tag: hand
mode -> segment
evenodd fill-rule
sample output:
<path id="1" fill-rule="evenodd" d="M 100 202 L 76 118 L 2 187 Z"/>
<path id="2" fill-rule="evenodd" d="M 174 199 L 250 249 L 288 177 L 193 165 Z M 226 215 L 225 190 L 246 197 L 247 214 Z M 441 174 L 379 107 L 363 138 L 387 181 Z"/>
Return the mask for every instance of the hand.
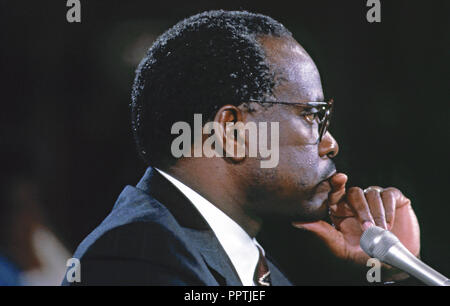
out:
<path id="1" fill-rule="evenodd" d="M 420 245 L 420 231 L 417 219 L 411 205 L 411 201 L 407 198 L 397 188 L 382 188 L 374 185 L 364 190 L 357 187 L 353 187 L 346 191 L 345 185 L 348 177 L 342 173 L 336 173 L 329 181 L 332 189 L 329 194 L 327 203 L 330 211 L 330 217 L 335 227 L 322 220 L 308 223 L 294 221 L 293 226 L 311 231 L 323 240 L 332 253 L 339 258 L 355 263 L 361 266 L 365 266 L 369 257 L 359 246 L 360 238 L 364 230 L 373 225 L 377 225 L 394 233 L 410 252 L 419 257 Z M 405 277 L 400 271 L 384 264 L 383 266 L 390 276 L 384 280 L 397 280 Z"/>

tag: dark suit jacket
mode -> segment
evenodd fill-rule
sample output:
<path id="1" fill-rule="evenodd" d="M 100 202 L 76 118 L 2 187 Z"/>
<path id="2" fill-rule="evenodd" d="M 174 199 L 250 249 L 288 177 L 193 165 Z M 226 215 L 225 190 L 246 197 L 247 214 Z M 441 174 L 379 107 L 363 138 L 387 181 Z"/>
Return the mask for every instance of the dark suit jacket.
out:
<path id="1" fill-rule="evenodd" d="M 209 225 L 186 197 L 174 186 L 154 169 L 148 168 L 145 174 L 136 187 L 126 186 L 120 195 L 111 212 L 101 224 L 90 234 L 83 241 L 76 250 L 74 257 L 80 259 L 81 267 L 81 285 L 242 285 L 237 273 L 227 255 Z M 268 257 L 268 264 L 271 271 L 272 285 L 292 285 L 289 281 Z M 68 285 L 66 277 L 62 285 Z"/>

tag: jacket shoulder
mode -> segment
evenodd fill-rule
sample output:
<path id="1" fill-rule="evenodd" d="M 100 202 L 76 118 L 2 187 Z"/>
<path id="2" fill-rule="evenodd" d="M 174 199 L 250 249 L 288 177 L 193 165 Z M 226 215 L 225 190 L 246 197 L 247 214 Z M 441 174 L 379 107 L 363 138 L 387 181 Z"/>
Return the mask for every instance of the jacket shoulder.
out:
<path id="1" fill-rule="evenodd" d="M 82 279 L 82 284 L 176 284 L 181 278 L 186 279 L 185 283 L 199 285 L 212 280 L 207 277 L 206 267 L 198 250 L 192 247 L 183 229 L 165 206 L 152 197 L 131 186 L 127 186 L 119 197 L 112 211 L 98 227 L 86 237 L 76 250 L 74 257 L 80 260 Z M 63 284 L 67 284 L 65 278 Z"/>
<path id="2" fill-rule="evenodd" d="M 80 259 L 81 285 L 107 284 L 162 285 L 202 285 L 214 283 L 214 279 L 210 277 L 208 270 L 203 261 L 200 254 L 189 246 L 189 242 L 184 239 L 181 229 L 168 226 L 159 222 L 138 221 L 116 227 L 106 232 L 95 241 L 87 250 Z"/>

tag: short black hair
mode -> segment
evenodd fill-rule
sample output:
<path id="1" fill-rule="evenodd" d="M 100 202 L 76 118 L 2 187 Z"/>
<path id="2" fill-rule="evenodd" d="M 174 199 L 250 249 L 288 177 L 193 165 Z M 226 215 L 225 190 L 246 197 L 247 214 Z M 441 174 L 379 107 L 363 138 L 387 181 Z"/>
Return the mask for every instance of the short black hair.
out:
<path id="1" fill-rule="evenodd" d="M 275 84 L 274 76 L 265 60 L 264 52 L 256 37 L 261 35 L 286 36 L 291 37 L 291 33 L 281 24 L 270 17 L 245 11 L 230 11 L 216 10 L 201 13 L 190 17 L 178 23 L 160 36 L 148 51 L 137 69 L 132 91 L 131 111 L 132 115 L 132 127 L 139 154 L 148 165 L 157 166 L 174 159 L 170 153 L 171 140 L 177 135 L 171 135 L 171 126 L 179 120 L 192 124 L 194 113 L 202 114 L 204 123 L 214 117 L 217 110 L 222 106 L 228 104 L 237 106 L 252 99 L 262 99 L 271 95 Z"/>

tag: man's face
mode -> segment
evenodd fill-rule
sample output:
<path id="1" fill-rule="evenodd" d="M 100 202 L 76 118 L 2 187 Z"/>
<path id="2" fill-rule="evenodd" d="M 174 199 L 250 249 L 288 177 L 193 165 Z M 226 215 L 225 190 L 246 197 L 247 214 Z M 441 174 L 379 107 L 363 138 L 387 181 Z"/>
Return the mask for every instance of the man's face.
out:
<path id="1" fill-rule="evenodd" d="M 327 180 L 335 171 L 335 167 L 330 158 L 336 155 L 338 151 L 338 145 L 329 132 L 325 134 L 320 143 L 318 143 L 318 124 L 313 115 L 303 116 L 301 113 L 308 110 L 297 105 L 286 105 L 276 104 L 269 107 L 254 105 L 257 111 L 246 113 L 246 121 L 265 122 L 279 122 L 279 163 L 277 167 L 265 169 L 260 167 L 258 162 L 248 158 L 246 170 L 250 175 L 247 198 L 253 203 L 257 203 L 255 208 L 261 214 L 276 214 L 298 220 L 316 220 L 325 217 L 328 210 L 326 204 L 330 186 Z M 267 61 L 279 82 L 274 91 L 275 101 L 294 102 L 324 101 L 323 93 L 319 73 L 314 63 L 307 53 L 294 39 L 269 36 L 265 36 L 259 39 L 266 54 Z"/>

